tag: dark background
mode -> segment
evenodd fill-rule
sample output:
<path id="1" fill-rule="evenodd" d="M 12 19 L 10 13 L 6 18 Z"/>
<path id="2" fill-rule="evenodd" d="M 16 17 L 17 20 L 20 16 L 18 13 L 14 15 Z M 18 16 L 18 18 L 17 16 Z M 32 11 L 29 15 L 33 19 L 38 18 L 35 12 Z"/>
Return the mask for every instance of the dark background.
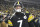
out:
<path id="1" fill-rule="evenodd" d="M 14 4 L 14 2 L 19 1 L 21 1 L 25 7 L 31 8 L 34 7 L 34 8 L 38 8 L 39 10 L 40 6 L 40 0 L 0 0 L 0 6 L 1 4 L 5 6 L 6 5 L 8 5 L 9 6 Z M 30 7 L 30 6 L 31 6 L 32 7 Z"/>

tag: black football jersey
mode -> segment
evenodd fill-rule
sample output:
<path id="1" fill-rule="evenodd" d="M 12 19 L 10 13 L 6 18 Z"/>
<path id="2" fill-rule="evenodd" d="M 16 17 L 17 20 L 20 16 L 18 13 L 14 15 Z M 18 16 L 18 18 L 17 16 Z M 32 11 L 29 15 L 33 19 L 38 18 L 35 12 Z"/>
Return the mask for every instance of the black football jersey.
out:
<path id="1" fill-rule="evenodd" d="M 20 12 L 16 13 L 15 14 L 12 18 L 7 20 L 6 23 L 8 23 L 9 26 L 7 27 L 34 27 L 34 23 L 35 25 L 35 27 L 40 27 L 38 25 L 38 21 L 37 23 L 38 19 L 35 19 L 32 14 L 28 13 L 18 13 Z"/>
<path id="2" fill-rule="evenodd" d="M 28 17 L 22 13 L 15 13 L 15 14 L 11 19 L 11 21 L 13 25 L 13 27 L 29 27 L 28 22 Z"/>

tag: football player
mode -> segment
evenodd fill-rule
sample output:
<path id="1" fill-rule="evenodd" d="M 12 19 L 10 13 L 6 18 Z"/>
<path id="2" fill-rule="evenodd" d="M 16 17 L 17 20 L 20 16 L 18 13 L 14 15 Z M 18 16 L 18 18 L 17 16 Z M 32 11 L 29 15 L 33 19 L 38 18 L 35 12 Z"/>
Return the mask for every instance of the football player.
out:
<path id="1" fill-rule="evenodd" d="M 34 22 L 36 27 L 38 27 L 38 24 L 37 21 L 38 21 L 38 19 L 34 20 L 35 19 L 34 17 L 34 15 L 30 14 L 28 11 L 27 13 L 22 12 L 24 11 L 24 7 L 22 3 L 18 1 L 16 3 L 14 3 L 14 11 L 15 11 L 14 15 L 12 16 L 13 17 L 8 20 L 8 27 L 34 27 Z M 37 24 L 36 23 L 37 23 Z M 37 26 L 36 25 L 37 25 Z"/>

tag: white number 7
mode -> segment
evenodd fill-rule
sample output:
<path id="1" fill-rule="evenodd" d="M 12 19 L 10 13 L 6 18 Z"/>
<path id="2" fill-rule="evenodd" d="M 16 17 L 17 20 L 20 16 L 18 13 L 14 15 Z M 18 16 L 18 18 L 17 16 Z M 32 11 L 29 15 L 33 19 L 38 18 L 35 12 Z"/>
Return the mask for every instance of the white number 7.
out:
<path id="1" fill-rule="evenodd" d="M 20 23 L 19 27 L 23 26 L 22 25 L 23 20 L 19 20 L 16 22 Z"/>

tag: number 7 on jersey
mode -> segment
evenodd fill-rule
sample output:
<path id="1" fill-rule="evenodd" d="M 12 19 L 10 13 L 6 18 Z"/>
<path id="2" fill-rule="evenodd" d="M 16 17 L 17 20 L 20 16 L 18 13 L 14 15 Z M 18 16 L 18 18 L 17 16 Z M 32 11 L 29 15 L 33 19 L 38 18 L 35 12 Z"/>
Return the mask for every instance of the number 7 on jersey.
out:
<path id="1" fill-rule="evenodd" d="M 22 25 L 23 20 L 19 20 L 16 22 L 20 23 L 19 27 L 23 26 Z"/>

